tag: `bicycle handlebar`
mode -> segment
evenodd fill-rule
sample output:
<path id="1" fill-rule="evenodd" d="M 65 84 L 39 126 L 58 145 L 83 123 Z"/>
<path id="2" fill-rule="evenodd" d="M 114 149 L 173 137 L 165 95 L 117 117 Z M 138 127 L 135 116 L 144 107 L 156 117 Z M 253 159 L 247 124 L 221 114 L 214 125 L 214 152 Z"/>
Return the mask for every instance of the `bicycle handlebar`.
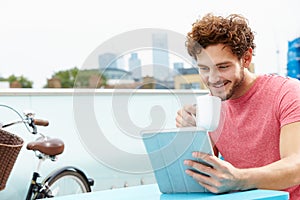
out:
<path id="1" fill-rule="evenodd" d="M 34 119 L 33 122 L 35 125 L 40 126 L 48 126 L 49 125 L 49 121 L 40 119 Z"/>
<path id="2" fill-rule="evenodd" d="M 24 123 L 25 126 L 30 133 L 37 134 L 37 127 L 35 126 L 47 126 L 49 125 L 49 121 L 40 119 L 34 119 L 34 113 L 29 113 L 25 114 L 24 112 L 25 118 L 16 110 L 14 108 L 4 104 L 0 104 L 0 107 L 4 107 L 9 109 L 16 113 L 20 118 L 21 119 L 20 121 L 16 121 L 8 124 L 4 124 L 0 123 L 0 129 L 5 128 L 12 125 L 20 123 Z M 29 125 L 32 129 L 32 131 L 31 131 L 27 125 Z M 43 134 L 39 133 L 40 134 L 43 136 Z"/>

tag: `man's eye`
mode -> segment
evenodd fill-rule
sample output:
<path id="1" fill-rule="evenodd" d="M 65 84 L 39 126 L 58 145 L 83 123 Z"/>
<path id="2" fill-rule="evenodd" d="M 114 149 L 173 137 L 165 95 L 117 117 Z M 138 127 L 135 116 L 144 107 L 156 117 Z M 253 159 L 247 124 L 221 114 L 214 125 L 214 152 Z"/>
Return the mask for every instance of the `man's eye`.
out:
<path id="1" fill-rule="evenodd" d="M 210 69 L 207 67 L 200 67 L 199 69 L 202 71 L 206 71 Z"/>
<path id="2" fill-rule="evenodd" d="M 225 69 L 229 67 L 230 66 L 225 65 L 224 66 L 220 66 L 217 68 L 221 69 Z"/>

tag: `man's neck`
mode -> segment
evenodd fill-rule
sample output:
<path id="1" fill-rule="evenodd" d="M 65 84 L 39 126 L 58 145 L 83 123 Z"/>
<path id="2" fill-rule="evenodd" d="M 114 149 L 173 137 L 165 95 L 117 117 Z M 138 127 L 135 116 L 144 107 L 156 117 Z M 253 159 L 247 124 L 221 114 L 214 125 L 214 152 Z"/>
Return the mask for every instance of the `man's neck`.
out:
<path id="1" fill-rule="evenodd" d="M 242 96 L 252 87 L 255 82 L 256 78 L 257 80 L 257 75 L 251 72 L 250 72 L 246 69 L 244 69 L 244 79 L 239 88 L 237 94 L 240 94 L 232 99 L 238 98 Z"/>

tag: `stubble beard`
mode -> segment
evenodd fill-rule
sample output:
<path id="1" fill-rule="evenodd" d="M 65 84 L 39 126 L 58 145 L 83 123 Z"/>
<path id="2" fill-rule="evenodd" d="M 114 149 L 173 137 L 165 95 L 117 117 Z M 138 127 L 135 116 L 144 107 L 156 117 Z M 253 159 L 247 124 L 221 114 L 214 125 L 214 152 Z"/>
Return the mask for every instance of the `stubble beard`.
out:
<path id="1" fill-rule="evenodd" d="M 217 95 L 219 94 L 214 94 L 210 88 L 210 91 L 213 96 L 217 96 L 221 98 L 222 101 L 229 100 L 233 95 L 234 97 L 234 95 L 238 89 L 242 84 L 244 80 L 244 72 L 242 69 L 240 73 L 240 77 L 239 79 L 234 81 L 234 84 L 229 90 L 227 94 L 225 90 L 224 93 L 224 95 L 221 94 Z"/>

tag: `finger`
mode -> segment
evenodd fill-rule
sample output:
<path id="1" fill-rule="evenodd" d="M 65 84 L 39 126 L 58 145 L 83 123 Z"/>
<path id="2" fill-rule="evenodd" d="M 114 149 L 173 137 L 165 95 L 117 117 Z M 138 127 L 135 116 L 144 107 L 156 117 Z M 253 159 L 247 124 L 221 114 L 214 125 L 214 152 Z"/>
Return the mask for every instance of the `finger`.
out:
<path id="1" fill-rule="evenodd" d="M 184 108 L 182 109 L 177 112 L 176 121 L 176 126 L 179 127 L 195 126 L 196 125 L 195 122 L 194 118 L 192 117 L 191 113 L 187 112 Z"/>
<path id="2" fill-rule="evenodd" d="M 195 122 L 193 118 L 190 116 L 191 117 L 184 116 L 186 117 L 178 116 L 176 118 L 176 126 L 179 127 L 186 127 L 195 126 Z"/>
<path id="3" fill-rule="evenodd" d="M 197 161 L 191 160 L 186 160 L 185 159 L 184 164 L 196 170 L 196 174 L 197 173 L 207 176 L 214 176 L 216 172 L 217 171 L 213 168 Z"/>
<path id="4" fill-rule="evenodd" d="M 183 111 L 184 109 L 184 113 L 183 117 L 186 121 L 190 122 L 191 125 L 196 126 L 196 107 L 193 105 L 186 105 L 185 107 L 184 105 Z"/>
<path id="5" fill-rule="evenodd" d="M 209 184 L 205 183 L 199 181 L 198 183 L 209 191 L 216 194 L 220 193 L 215 187 Z"/>
<path id="6" fill-rule="evenodd" d="M 204 183 L 208 185 L 212 185 L 214 180 L 211 177 L 204 174 L 200 173 L 199 172 L 187 169 L 186 171 L 185 171 L 187 175 L 191 176 L 196 182 L 200 183 Z"/>
<path id="7" fill-rule="evenodd" d="M 183 108 L 184 111 L 190 114 L 192 114 L 196 115 L 196 108 L 195 104 L 193 105 L 185 105 Z"/>
<path id="8" fill-rule="evenodd" d="M 216 156 L 201 152 L 193 152 L 192 155 L 194 158 L 199 159 L 199 162 L 201 162 L 201 161 L 214 168 L 219 168 L 217 167 L 221 166 L 220 159 L 216 157 Z"/>
<path id="9" fill-rule="evenodd" d="M 202 186 L 208 190 L 213 193 L 218 193 L 223 192 L 219 190 L 221 189 L 215 186 L 219 185 L 217 181 L 213 178 L 191 170 L 186 170 L 186 173 L 190 176 L 197 182 Z"/>

